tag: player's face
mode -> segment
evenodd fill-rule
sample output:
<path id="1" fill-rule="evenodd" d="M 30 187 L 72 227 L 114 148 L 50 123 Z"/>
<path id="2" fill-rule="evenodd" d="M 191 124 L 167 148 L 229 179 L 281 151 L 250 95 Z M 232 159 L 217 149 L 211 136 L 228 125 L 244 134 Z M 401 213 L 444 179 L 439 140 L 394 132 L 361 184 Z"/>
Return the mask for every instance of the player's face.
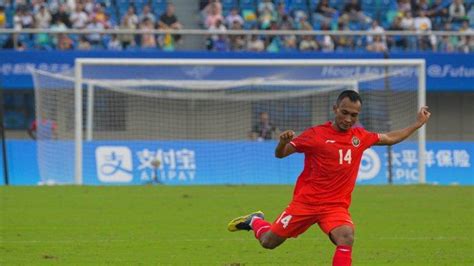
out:
<path id="1" fill-rule="evenodd" d="M 333 108 L 335 115 L 335 125 L 339 131 L 344 131 L 348 130 L 358 121 L 358 116 L 361 110 L 361 104 L 359 101 L 353 102 L 347 97 L 342 100 L 338 106 L 336 104 Z"/>

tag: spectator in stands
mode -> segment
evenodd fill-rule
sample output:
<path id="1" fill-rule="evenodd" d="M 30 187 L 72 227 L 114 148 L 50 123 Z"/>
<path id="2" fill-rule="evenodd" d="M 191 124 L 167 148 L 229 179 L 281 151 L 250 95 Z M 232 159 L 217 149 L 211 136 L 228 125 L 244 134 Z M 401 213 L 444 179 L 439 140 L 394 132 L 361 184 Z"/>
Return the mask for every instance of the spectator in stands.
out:
<path id="1" fill-rule="evenodd" d="M 139 17 L 139 22 L 142 23 L 146 19 L 150 20 L 154 25 L 156 23 L 156 19 L 155 15 L 151 12 L 151 8 L 150 5 L 145 5 L 143 8 L 142 12 Z"/>
<path id="2" fill-rule="evenodd" d="M 408 12 L 405 12 L 401 20 L 401 22 L 400 24 L 404 31 L 405 30 L 414 30 L 414 20 L 410 11 L 406 11 Z"/>
<path id="3" fill-rule="evenodd" d="M 259 115 L 259 122 L 255 123 L 250 134 L 251 139 L 260 141 L 273 139 L 277 134 L 278 129 L 276 127 L 270 120 L 270 115 L 266 112 L 261 112 Z"/>
<path id="4" fill-rule="evenodd" d="M 206 28 L 210 28 L 211 26 L 215 26 L 218 20 L 223 21 L 224 19 L 222 15 L 222 13 L 219 9 L 218 4 L 217 6 L 216 2 L 212 2 L 211 4 L 210 2 L 210 7 L 206 17 L 205 20 L 205 26 Z"/>
<path id="5" fill-rule="evenodd" d="M 32 10 L 33 14 L 37 14 L 42 6 L 44 6 L 48 3 L 45 3 L 45 0 L 32 0 L 30 4 L 28 5 L 31 10 Z"/>
<path id="6" fill-rule="evenodd" d="M 426 12 L 424 11 L 420 11 L 418 16 L 414 19 L 414 27 L 416 31 L 421 32 L 431 31 L 432 27 L 431 20 L 426 16 Z M 418 37 L 418 47 L 422 50 L 427 50 L 436 47 L 436 39 L 435 35 L 423 35 Z"/>
<path id="7" fill-rule="evenodd" d="M 92 12 L 90 20 L 95 20 L 95 21 L 103 25 L 104 29 L 110 28 L 110 22 L 108 21 L 108 17 L 105 12 L 104 7 L 102 4 L 97 4 L 94 9 L 93 14 Z"/>
<path id="8" fill-rule="evenodd" d="M 235 7 L 233 8 L 232 8 L 230 12 L 226 17 L 225 19 L 226 25 L 228 28 L 232 28 L 235 23 L 236 22 L 243 26 L 244 22 L 244 21 L 242 17 L 239 13 L 239 9 Z"/>
<path id="9" fill-rule="evenodd" d="M 314 17 L 316 21 L 321 23 L 322 24 L 330 24 L 330 23 L 333 18 L 338 16 L 338 11 L 330 6 L 329 1 L 330 0 L 321 0 L 318 4 L 315 9 Z"/>
<path id="10" fill-rule="evenodd" d="M 35 28 L 42 29 L 49 29 L 51 24 L 51 21 L 52 17 L 49 11 L 43 3 L 42 5 L 38 7 L 38 10 L 34 16 L 35 20 Z M 40 49 L 47 49 L 47 50 L 51 49 L 51 40 L 48 34 L 46 33 L 39 33 L 34 36 L 35 44 L 35 46 Z"/>
<path id="11" fill-rule="evenodd" d="M 445 6 L 443 2 L 443 0 L 435 0 L 430 7 L 426 13 L 427 15 L 432 21 L 434 25 L 433 29 L 440 29 L 444 23 L 447 19 L 448 15 L 448 10 Z"/>
<path id="12" fill-rule="evenodd" d="M 122 17 L 119 29 L 130 30 L 134 30 L 138 28 L 138 18 L 136 14 L 135 15 L 135 10 L 133 6 L 130 6 L 127 10 L 126 14 Z M 121 43 L 123 48 L 126 49 L 130 47 L 134 47 L 136 45 L 135 36 L 132 34 L 120 34 L 118 37 Z"/>
<path id="13" fill-rule="evenodd" d="M 116 34 L 112 34 L 110 39 L 107 44 L 107 50 L 120 51 L 123 49 L 122 46 L 122 45 L 118 38 Z"/>
<path id="14" fill-rule="evenodd" d="M 292 17 L 289 14 L 284 1 L 282 1 L 278 3 L 276 11 L 276 16 L 275 14 L 278 24 L 281 24 L 281 22 L 284 16 L 288 17 Z"/>
<path id="15" fill-rule="evenodd" d="M 126 13 L 122 18 L 122 22 L 125 27 L 129 29 L 137 29 L 139 24 L 138 16 L 136 15 L 136 11 L 134 6 L 129 6 Z"/>
<path id="16" fill-rule="evenodd" d="M 45 5 L 41 5 L 38 11 L 35 15 L 35 18 L 36 28 L 42 29 L 46 29 L 50 28 L 52 17 L 49 11 L 46 7 Z"/>
<path id="17" fill-rule="evenodd" d="M 275 36 L 273 40 L 279 49 L 280 50 L 284 52 L 294 52 L 298 51 L 299 48 L 298 41 L 295 35 L 287 35 L 289 36 L 284 36 L 284 38 L 282 40 L 279 36 Z"/>
<path id="18" fill-rule="evenodd" d="M 474 50 L 474 39 L 473 37 L 474 33 L 473 29 L 470 28 L 469 25 L 468 21 L 463 21 L 461 26 L 459 30 L 461 32 L 470 33 L 470 36 L 461 36 L 458 45 L 458 50 L 465 53 L 473 52 Z"/>
<path id="19" fill-rule="evenodd" d="M 270 27 L 271 22 L 274 21 L 273 13 L 270 9 L 266 8 L 259 13 L 259 19 L 258 17 L 260 28 L 263 29 L 269 29 Z"/>
<path id="20" fill-rule="evenodd" d="M 83 0 L 80 2 L 82 2 L 84 9 L 84 11 L 88 14 L 92 14 L 94 11 L 95 4 L 95 0 Z"/>
<path id="21" fill-rule="evenodd" d="M 157 44 L 155 36 L 153 33 L 146 33 L 141 35 L 141 47 L 146 48 L 156 48 L 157 46 Z M 140 29 L 146 31 L 150 31 L 154 30 L 154 25 L 152 21 L 150 19 L 146 18 L 145 19 L 142 23 L 141 22 Z"/>
<path id="22" fill-rule="evenodd" d="M 366 49 L 367 47 L 367 51 L 376 52 L 385 52 L 387 51 L 387 47 L 385 42 L 383 41 L 382 36 L 378 35 L 376 35 L 371 43 L 368 43 Z"/>
<path id="23" fill-rule="evenodd" d="M 334 41 L 332 36 L 328 34 L 325 34 L 325 35 L 318 37 L 320 38 L 319 42 L 321 46 L 321 50 L 324 52 L 330 52 L 334 51 L 335 46 Z M 327 23 L 323 23 L 321 26 L 321 30 L 324 31 L 329 31 L 330 29 L 330 25 Z"/>
<path id="24" fill-rule="evenodd" d="M 474 4 L 473 4 L 468 12 L 467 16 L 469 23 L 469 25 L 474 25 Z"/>
<path id="25" fill-rule="evenodd" d="M 95 48 L 103 48 L 102 41 L 102 35 L 99 33 L 92 33 L 88 34 L 87 39 L 91 45 Z M 92 21 L 88 24 L 86 28 L 87 30 L 96 31 L 103 31 L 104 29 L 104 25 L 98 21 L 96 17 L 92 17 Z"/>
<path id="26" fill-rule="evenodd" d="M 256 35 L 252 35 L 247 45 L 247 49 L 248 51 L 259 52 L 264 51 L 265 47 L 263 40 L 262 40 Z"/>
<path id="27" fill-rule="evenodd" d="M 56 32 L 61 32 L 67 30 L 68 28 L 60 18 L 53 18 L 51 28 L 50 26 L 51 31 Z M 60 34 L 52 34 L 51 38 L 52 40 L 53 46 L 54 44 L 57 48 L 59 46 L 59 42 L 58 39 Z"/>
<path id="28" fill-rule="evenodd" d="M 65 4 L 60 4 L 57 10 L 52 16 L 52 21 L 60 21 L 68 28 L 69 28 L 73 25 L 71 25 L 70 16 L 67 9 L 67 5 Z"/>
<path id="29" fill-rule="evenodd" d="M 393 36 L 387 36 L 387 41 L 390 48 L 394 47 L 399 48 L 406 49 L 407 47 L 407 41 L 405 36 L 395 36 L 391 35 Z M 402 17 L 401 15 L 397 15 L 394 19 L 391 25 L 388 30 L 391 31 L 403 31 L 404 29 L 402 26 Z"/>
<path id="30" fill-rule="evenodd" d="M 319 50 L 319 45 L 316 41 L 313 36 L 309 35 L 304 35 L 299 45 L 299 50 L 302 51 L 315 51 Z"/>
<path id="31" fill-rule="evenodd" d="M 17 9 L 13 19 L 15 29 L 20 29 L 33 28 L 34 26 L 34 19 L 29 10 L 26 6 L 21 6 L 17 8 Z"/>
<path id="32" fill-rule="evenodd" d="M 279 29 L 284 30 L 290 30 L 294 29 L 294 25 L 293 18 L 287 14 L 283 14 L 279 19 L 277 23 L 278 23 L 278 25 Z"/>
<path id="33" fill-rule="evenodd" d="M 449 36 L 443 35 L 445 36 L 441 36 L 441 39 L 438 45 L 437 50 L 437 51 L 442 52 L 454 52 L 456 49 L 451 40 Z"/>
<path id="34" fill-rule="evenodd" d="M 267 36 L 266 40 L 264 41 L 265 45 L 266 49 L 265 47 L 266 52 L 273 53 L 277 53 L 281 51 L 294 51 L 297 49 L 296 44 L 296 39 L 295 39 L 293 35 L 287 36 L 283 39 L 280 38 L 280 36 Z"/>
<path id="35" fill-rule="evenodd" d="M 412 8 L 410 0 L 398 0 L 397 5 L 398 11 L 401 13 L 412 12 Z"/>
<path id="36" fill-rule="evenodd" d="M 262 0 L 258 5 L 258 9 L 257 9 L 259 13 L 260 14 L 264 12 L 266 10 L 271 11 L 269 12 L 273 14 L 275 11 L 275 7 L 272 1 L 273 0 Z"/>
<path id="37" fill-rule="evenodd" d="M 373 20 L 371 25 L 369 29 L 366 31 L 373 33 L 384 33 L 385 31 L 379 24 L 377 20 Z M 372 43 L 373 39 L 374 39 L 374 35 L 368 35 L 366 38 L 368 44 Z M 382 37 L 382 41 L 385 42 L 386 42 L 386 38 L 384 37 Z"/>
<path id="38" fill-rule="evenodd" d="M 245 49 L 246 43 L 246 37 L 243 35 L 230 35 L 229 38 L 230 45 L 230 49 L 233 51 L 242 51 Z M 236 20 L 235 19 L 230 29 L 233 30 L 242 30 L 242 24 L 240 23 Z"/>
<path id="39" fill-rule="evenodd" d="M 425 11 L 425 13 L 429 11 L 430 10 L 430 6 L 427 0 L 417 0 L 417 1 L 414 5 L 413 11 L 416 15 L 417 14 L 421 11 Z"/>
<path id="40" fill-rule="evenodd" d="M 0 28 L 5 28 L 6 26 L 6 17 L 5 10 L 4 6 L 0 6 Z"/>
<path id="41" fill-rule="evenodd" d="M 225 52 L 230 50 L 230 46 L 229 45 L 227 36 L 224 34 L 218 34 L 217 38 L 213 43 L 213 51 L 221 52 Z"/>
<path id="42" fill-rule="evenodd" d="M 79 39 L 78 45 L 77 46 L 78 50 L 91 50 L 91 46 L 89 42 L 85 36 L 83 34 Z"/>
<path id="43" fill-rule="evenodd" d="M 179 30 L 183 28 L 182 24 L 179 21 L 176 15 L 175 14 L 175 8 L 174 4 L 168 3 L 165 13 L 164 13 L 160 16 L 158 24 L 160 29 L 170 29 Z M 172 35 L 173 40 L 177 42 L 181 39 L 181 35 Z"/>
<path id="44" fill-rule="evenodd" d="M 368 24 L 370 23 L 372 19 L 365 15 L 362 11 L 361 5 L 359 0 L 352 0 L 349 2 L 347 2 L 343 9 L 343 14 L 341 15 L 341 19 L 345 22 L 347 22 L 352 21 L 361 23 Z"/>
<path id="45" fill-rule="evenodd" d="M 450 21 L 455 22 L 462 22 L 462 21 L 467 19 L 466 16 L 466 9 L 463 3 L 463 0 L 454 0 L 452 4 L 449 7 L 449 17 Z"/>
<path id="46" fill-rule="evenodd" d="M 352 50 L 354 47 L 354 40 L 353 36 L 343 35 L 338 35 L 334 37 L 335 47 L 336 50 Z M 350 30 L 347 24 L 346 24 L 341 21 L 338 24 L 338 30 L 341 31 L 348 31 Z M 366 37 L 369 38 L 370 36 Z"/>
<path id="47" fill-rule="evenodd" d="M 207 4 L 202 10 L 202 17 L 204 18 L 204 22 L 208 16 L 215 12 L 220 15 L 222 16 L 222 12 L 223 8 L 222 7 L 222 3 L 219 1 L 221 0 L 212 0 L 207 3 Z"/>
<path id="48" fill-rule="evenodd" d="M 67 34 L 61 33 L 60 33 L 57 38 L 57 42 L 56 45 L 57 49 L 62 50 L 71 50 L 75 47 L 73 45 L 73 41 Z"/>
<path id="49" fill-rule="evenodd" d="M 76 4 L 76 8 L 70 15 L 70 20 L 72 24 L 72 28 L 75 29 L 84 29 L 87 25 L 89 21 L 88 15 L 87 14 L 84 10 L 84 8 L 81 2 L 79 2 Z"/>
<path id="50" fill-rule="evenodd" d="M 308 22 L 308 19 L 306 13 L 302 12 L 301 11 L 297 17 L 296 16 L 297 23 L 295 23 L 295 29 L 309 31 L 313 30 L 313 29 L 312 25 Z"/>
<path id="51" fill-rule="evenodd" d="M 63 1 L 61 0 L 48 0 L 47 3 L 47 7 L 52 15 L 58 12 L 59 8 Z"/>
<path id="52" fill-rule="evenodd" d="M 211 25 L 208 30 L 211 31 L 215 31 L 224 33 L 228 30 L 227 29 L 224 24 L 222 20 L 217 20 L 215 24 L 216 25 Z M 214 46 L 214 42 L 216 42 L 217 41 L 219 37 L 218 35 L 223 35 L 221 34 L 212 34 L 210 38 L 211 38 L 212 43 L 212 47 Z"/>

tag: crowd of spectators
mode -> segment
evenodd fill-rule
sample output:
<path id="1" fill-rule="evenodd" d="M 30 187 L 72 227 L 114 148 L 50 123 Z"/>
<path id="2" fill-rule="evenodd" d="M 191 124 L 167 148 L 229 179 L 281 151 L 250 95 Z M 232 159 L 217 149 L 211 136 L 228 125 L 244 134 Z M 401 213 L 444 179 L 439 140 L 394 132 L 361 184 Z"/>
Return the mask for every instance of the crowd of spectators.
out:
<path id="1" fill-rule="evenodd" d="M 474 52 L 474 36 L 436 36 L 430 33 L 432 30 L 448 31 L 471 32 L 474 24 L 474 2 L 459 0 L 257 0 L 200 0 L 201 27 L 214 31 L 206 40 L 206 49 L 214 51 L 265 51 L 269 52 L 292 51 L 370 51 L 383 52 L 389 50 L 464 52 Z M 163 0 L 138 0 L 132 1 L 114 0 L 0 0 L 0 28 L 11 28 L 20 29 L 31 28 L 50 29 L 54 31 L 63 31 L 67 29 L 87 29 L 91 30 L 118 29 L 139 30 L 147 31 L 155 29 L 183 29 L 182 25 L 175 14 L 175 6 Z M 0 47 L 21 49 L 39 49 L 78 50 L 101 49 L 115 50 L 132 49 L 157 49 L 173 51 L 182 40 L 182 36 L 166 34 L 126 34 L 112 35 L 97 33 L 84 35 L 76 34 L 21 34 L 17 36 L 0 34 Z M 409 36 L 393 36 L 377 35 L 355 36 L 326 34 L 322 35 L 288 35 L 284 36 L 266 35 L 228 35 L 224 33 L 229 29 L 234 30 L 329 30 L 352 30 L 378 32 L 411 30 L 428 34 Z"/>
<path id="2" fill-rule="evenodd" d="M 207 49 L 217 51 L 266 51 L 270 52 L 289 51 L 371 51 L 382 52 L 390 50 L 401 51 L 436 51 L 451 52 L 455 51 L 470 52 L 474 51 L 474 36 L 436 36 L 428 33 L 434 30 L 439 31 L 450 31 L 471 32 L 474 24 L 474 2 L 465 3 L 461 0 L 448 1 L 444 0 L 344 0 L 313 0 L 305 1 L 279 0 L 275 1 L 269 0 L 249 1 L 241 0 L 237 6 L 237 1 L 225 0 L 209 0 L 202 3 L 202 26 L 210 30 L 217 30 L 222 33 L 229 29 L 290 30 L 303 30 L 307 31 L 318 30 L 343 30 L 348 31 L 353 30 L 383 33 L 387 31 L 408 31 L 425 32 L 429 34 L 414 36 L 395 36 L 373 35 L 360 36 L 334 35 L 298 35 L 276 36 L 265 35 L 259 36 L 239 36 L 213 35 L 208 39 Z M 247 2 L 256 2 L 253 6 Z"/>
<path id="3" fill-rule="evenodd" d="M 145 1 L 141 2 L 121 1 L 103 0 L 99 1 L 87 0 L 78 1 L 70 0 L 33 0 L 29 1 L 23 0 L 10 1 L 0 0 L 0 28 L 10 27 L 16 29 L 27 29 L 31 28 L 48 29 L 55 31 L 63 31 L 69 29 L 80 29 L 95 30 L 116 29 L 141 30 L 146 31 L 156 29 L 181 29 L 182 27 L 175 14 L 175 7 L 172 3 L 153 8 L 152 2 Z M 83 50 L 98 49 L 118 50 L 139 48 L 144 49 L 150 49 L 175 50 L 175 44 L 179 41 L 179 36 L 147 34 L 126 34 L 112 35 L 97 33 L 84 35 L 76 34 L 49 34 L 42 33 L 38 34 L 20 34 L 17 38 L 16 50 L 33 49 Z M 14 47 L 14 41 L 12 36 L 0 34 L 0 45 L 7 49 Z M 10 19 L 6 13 L 10 11 Z"/>

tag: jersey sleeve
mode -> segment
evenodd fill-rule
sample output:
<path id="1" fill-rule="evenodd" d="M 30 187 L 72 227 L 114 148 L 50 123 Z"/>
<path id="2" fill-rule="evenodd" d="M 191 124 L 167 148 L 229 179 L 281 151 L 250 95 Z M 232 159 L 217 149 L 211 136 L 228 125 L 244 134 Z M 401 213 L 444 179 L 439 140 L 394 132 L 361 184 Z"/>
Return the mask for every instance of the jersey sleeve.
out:
<path id="1" fill-rule="evenodd" d="M 297 152 L 304 153 L 308 152 L 315 147 L 315 133 L 313 128 L 309 128 L 303 132 L 289 143 L 293 146 L 294 146 Z"/>
<path id="2" fill-rule="evenodd" d="M 361 129 L 362 137 L 364 145 L 366 149 L 372 146 L 377 143 L 380 139 L 379 134 L 377 133 L 368 131 L 364 129 Z"/>

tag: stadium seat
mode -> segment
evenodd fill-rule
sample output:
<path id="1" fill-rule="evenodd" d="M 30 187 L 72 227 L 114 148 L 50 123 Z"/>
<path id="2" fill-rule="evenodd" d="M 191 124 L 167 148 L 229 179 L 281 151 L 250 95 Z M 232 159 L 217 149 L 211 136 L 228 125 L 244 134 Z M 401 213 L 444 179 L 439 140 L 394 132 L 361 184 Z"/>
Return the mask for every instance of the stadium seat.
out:
<path id="1" fill-rule="evenodd" d="M 223 0 L 222 2 L 222 6 L 224 10 L 229 10 L 233 8 L 234 7 L 238 7 L 238 1 L 236 0 Z"/>
<path id="2" fill-rule="evenodd" d="M 162 10 L 162 11 L 166 10 L 167 4 L 167 0 L 152 0 L 151 3 L 151 7 L 156 11 L 154 12 L 158 12 L 158 10 Z"/>
<path id="3" fill-rule="evenodd" d="M 112 1 L 113 0 L 97 0 L 94 2 L 101 4 L 102 4 L 106 7 L 108 7 L 113 6 Z"/>
<path id="4" fill-rule="evenodd" d="M 241 0 L 239 6 L 241 10 L 245 10 L 243 9 L 250 10 L 256 10 L 256 6 L 255 1 L 251 0 Z"/>
<path id="5" fill-rule="evenodd" d="M 290 9 L 307 10 L 308 8 L 307 1 L 305 0 L 290 0 L 288 4 L 288 5 L 290 8 Z"/>

